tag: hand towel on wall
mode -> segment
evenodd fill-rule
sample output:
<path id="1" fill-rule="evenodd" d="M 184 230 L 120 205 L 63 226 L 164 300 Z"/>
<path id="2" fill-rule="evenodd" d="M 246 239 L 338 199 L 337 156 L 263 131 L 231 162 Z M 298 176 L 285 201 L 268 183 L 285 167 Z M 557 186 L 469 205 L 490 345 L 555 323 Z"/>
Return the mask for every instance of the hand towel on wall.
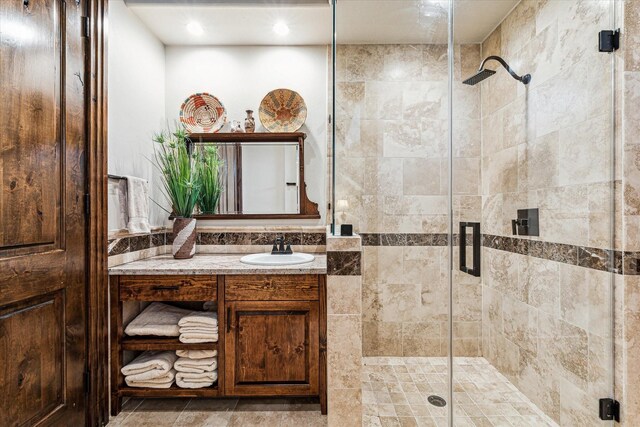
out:
<path id="1" fill-rule="evenodd" d="M 211 372 L 217 369 L 217 358 L 215 357 L 203 359 L 192 359 L 181 357 L 176 360 L 174 364 L 174 369 L 178 372 L 198 373 Z"/>
<path id="2" fill-rule="evenodd" d="M 148 307 L 126 326 L 125 333 L 130 336 L 141 335 L 166 336 L 179 336 L 180 334 L 178 323 L 180 319 L 191 312 L 191 310 L 184 309 L 157 302 L 153 302 Z"/>
<path id="3" fill-rule="evenodd" d="M 178 357 L 173 351 L 145 351 L 128 364 L 121 369 L 122 374 L 132 381 L 144 381 L 164 377 L 173 367 Z"/>
<path id="4" fill-rule="evenodd" d="M 125 381 L 128 386 L 133 387 L 158 388 L 170 388 L 173 383 L 175 379 L 176 371 L 172 369 L 161 377 L 151 379 L 143 380 L 139 380 L 134 378 L 130 376 L 125 377 Z"/>
<path id="5" fill-rule="evenodd" d="M 184 388 L 200 388 L 212 386 L 217 379 L 217 372 L 216 371 L 212 372 L 198 373 L 194 373 L 176 372 L 176 383 L 179 387 Z"/>
<path id="6" fill-rule="evenodd" d="M 127 184 L 127 204 L 128 218 L 127 229 L 132 233 L 150 233 L 149 216 L 149 185 L 147 180 L 138 177 L 130 176 L 126 176 Z"/>
<path id="7" fill-rule="evenodd" d="M 215 357 L 218 353 L 217 350 L 176 350 L 176 355 L 179 357 L 183 357 L 193 359 L 202 359 Z"/>

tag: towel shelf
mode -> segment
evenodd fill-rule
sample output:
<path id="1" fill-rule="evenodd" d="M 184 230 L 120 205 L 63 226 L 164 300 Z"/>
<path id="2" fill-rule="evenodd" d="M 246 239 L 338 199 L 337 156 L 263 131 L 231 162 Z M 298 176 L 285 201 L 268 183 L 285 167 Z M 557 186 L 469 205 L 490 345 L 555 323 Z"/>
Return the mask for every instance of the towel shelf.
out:
<path id="1" fill-rule="evenodd" d="M 208 343 L 181 343 L 177 337 L 132 337 L 124 336 L 121 341 L 122 350 L 138 351 L 155 350 L 207 350 L 218 349 L 218 342 Z"/>
<path id="2" fill-rule="evenodd" d="M 199 389 L 195 389 L 181 388 L 175 385 L 167 389 L 145 388 L 131 387 L 125 386 L 120 388 L 119 391 L 120 396 L 133 397 L 153 398 L 174 397 L 194 398 L 203 397 L 216 397 L 220 395 L 217 381 L 213 386 Z"/>

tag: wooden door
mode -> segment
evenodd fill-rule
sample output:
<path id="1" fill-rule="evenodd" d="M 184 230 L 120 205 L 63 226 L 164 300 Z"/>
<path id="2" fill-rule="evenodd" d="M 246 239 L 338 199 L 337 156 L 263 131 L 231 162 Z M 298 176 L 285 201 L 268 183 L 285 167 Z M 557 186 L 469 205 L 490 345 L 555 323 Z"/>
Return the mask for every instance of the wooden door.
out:
<path id="1" fill-rule="evenodd" d="M 244 396 L 301 396 L 318 394 L 319 362 L 319 340 L 318 303 L 306 301 L 236 301 L 226 303 L 225 368 L 225 391 L 227 395 Z"/>
<path id="2" fill-rule="evenodd" d="M 84 207 L 85 177 L 86 72 L 82 18 L 86 0 L 1 0 L 0 8 L 0 426 L 64 425 L 69 426 L 85 426 L 84 370 L 86 361 L 85 298 L 86 266 L 86 239 Z"/>

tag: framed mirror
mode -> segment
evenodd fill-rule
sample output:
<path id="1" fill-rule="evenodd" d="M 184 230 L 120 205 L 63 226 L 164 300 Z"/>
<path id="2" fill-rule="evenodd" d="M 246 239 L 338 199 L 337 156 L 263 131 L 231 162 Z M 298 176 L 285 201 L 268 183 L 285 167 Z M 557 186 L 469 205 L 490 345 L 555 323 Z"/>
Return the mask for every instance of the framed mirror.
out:
<path id="1" fill-rule="evenodd" d="M 196 217 L 203 219 L 276 219 L 287 218 L 310 219 L 320 218 L 318 204 L 309 200 L 306 193 L 306 185 L 304 177 L 304 142 L 306 135 L 300 132 L 293 133 L 214 133 L 190 135 L 189 150 L 198 150 L 202 156 L 210 156 L 213 160 L 209 163 L 218 177 L 219 199 L 214 211 L 206 212 L 200 211 Z"/>

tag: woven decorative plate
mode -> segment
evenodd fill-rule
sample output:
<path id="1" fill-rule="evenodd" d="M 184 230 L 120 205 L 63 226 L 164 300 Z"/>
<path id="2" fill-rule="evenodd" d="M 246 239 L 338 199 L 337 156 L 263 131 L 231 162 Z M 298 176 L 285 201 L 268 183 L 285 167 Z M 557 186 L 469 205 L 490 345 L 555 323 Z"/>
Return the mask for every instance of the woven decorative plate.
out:
<path id="1" fill-rule="evenodd" d="M 259 110 L 259 117 L 262 124 L 269 132 L 295 132 L 300 129 L 305 122 L 307 115 L 307 110 L 306 105 L 303 99 L 297 92 L 287 89 L 277 89 L 268 93 L 261 102 Z"/>
<path id="2" fill-rule="evenodd" d="M 180 120 L 185 126 L 187 131 L 191 133 L 214 133 L 219 131 L 224 125 L 226 121 L 226 111 L 222 103 L 216 97 L 206 93 L 198 93 L 190 96 L 183 103 L 180 110 Z"/>

